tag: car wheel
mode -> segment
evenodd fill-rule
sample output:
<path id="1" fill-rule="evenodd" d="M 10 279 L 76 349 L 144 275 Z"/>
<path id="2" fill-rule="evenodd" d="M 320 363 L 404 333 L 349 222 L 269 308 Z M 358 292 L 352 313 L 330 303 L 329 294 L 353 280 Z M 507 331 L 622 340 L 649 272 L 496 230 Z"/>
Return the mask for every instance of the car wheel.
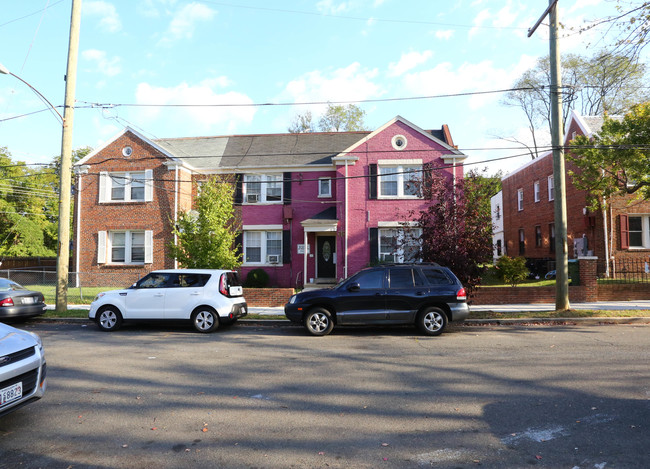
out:
<path id="1" fill-rule="evenodd" d="M 208 333 L 213 331 L 218 328 L 219 324 L 219 320 L 218 315 L 214 309 L 209 307 L 200 307 L 195 310 L 192 316 L 192 322 L 195 329 L 199 332 L 204 333 Z"/>
<path id="2" fill-rule="evenodd" d="M 324 336 L 330 333 L 334 326 L 334 322 L 329 311 L 323 308 L 315 308 L 310 310 L 306 316 L 304 322 L 306 328 L 312 335 L 319 336 Z"/>
<path id="3" fill-rule="evenodd" d="M 99 328 L 103 331 L 113 331 L 118 329 L 122 324 L 123 320 L 122 316 L 120 312 L 116 307 L 112 306 L 106 306 L 99 310 L 96 316 L 96 321 Z"/>
<path id="4" fill-rule="evenodd" d="M 417 327 L 423 334 L 431 336 L 436 336 L 441 334 L 447 325 L 447 316 L 440 308 L 434 307 L 429 307 L 420 312 L 417 317 L 416 322 Z"/>

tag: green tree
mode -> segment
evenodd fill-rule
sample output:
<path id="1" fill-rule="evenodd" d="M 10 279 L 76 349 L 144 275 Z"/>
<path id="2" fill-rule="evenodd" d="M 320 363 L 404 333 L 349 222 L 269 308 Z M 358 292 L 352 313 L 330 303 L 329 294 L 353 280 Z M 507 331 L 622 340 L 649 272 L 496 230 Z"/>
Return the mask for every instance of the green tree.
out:
<path id="1" fill-rule="evenodd" d="M 606 115 L 601 130 L 591 140 L 584 136 L 577 136 L 571 143 L 571 148 L 566 158 L 578 167 L 579 171 L 570 171 L 574 184 L 580 189 L 588 191 L 592 208 L 596 208 L 601 200 L 617 193 L 628 194 L 635 194 L 644 199 L 650 199 L 650 120 L 650 101 L 633 107 L 622 119 L 612 118 Z"/>
<path id="2" fill-rule="evenodd" d="M 497 269 L 498 267 L 500 277 L 507 283 L 514 287 L 528 277 L 529 271 L 526 266 L 526 259 L 523 257 L 517 257 L 513 258 L 508 256 L 501 256 L 497 262 Z"/>
<path id="3" fill-rule="evenodd" d="M 474 168 L 464 175 L 464 192 L 467 205 L 477 212 L 482 219 L 489 219 L 491 228 L 491 198 L 501 190 L 501 181 L 504 173 L 500 171 L 491 176 L 487 176 L 487 168 L 480 170 Z"/>
<path id="4" fill-rule="evenodd" d="M 177 244 L 172 243 L 168 245 L 172 257 L 176 259 L 183 267 L 190 268 L 235 269 L 241 265 L 242 255 L 236 244 L 236 238 L 240 230 L 240 223 L 234 207 L 234 185 L 227 179 L 218 177 L 207 181 L 200 186 L 200 190 L 195 200 L 195 210 L 180 213 L 173 231 L 177 238 Z"/>
<path id="5" fill-rule="evenodd" d="M 314 123 L 313 117 L 311 111 L 296 115 L 292 123 L 288 129 L 289 133 L 301 133 L 318 131 L 325 132 L 358 131 L 367 130 L 364 123 L 365 111 L 352 103 L 346 106 L 340 105 L 334 105 L 330 103 L 325 112 L 320 118 L 318 122 L 318 128 Z"/>
<path id="6" fill-rule="evenodd" d="M 562 118 L 565 123 L 572 109 L 576 109 L 583 115 L 602 115 L 605 111 L 616 114 L 624 112 L 634 104 L 645 100 L 648 96 L 646 81 L 646 66 L 635 61 L 624 55 L 615 55 L 607 51 L 602 51 L 589 58 L 571 54 L 562 56 Z M 526 116 L 529 131 L 533 141 L 533 148 L 530 149 L 532 158 L 539 157 L 538 131 L 546 126 L 551 134 L 550 72 L 550 65 L 548 56 L 538 59 L 536 66 L 526 71 L 513 85 L 513 91 L 508 92 L 501 103 L 508 106 L 520 107 Z"/>

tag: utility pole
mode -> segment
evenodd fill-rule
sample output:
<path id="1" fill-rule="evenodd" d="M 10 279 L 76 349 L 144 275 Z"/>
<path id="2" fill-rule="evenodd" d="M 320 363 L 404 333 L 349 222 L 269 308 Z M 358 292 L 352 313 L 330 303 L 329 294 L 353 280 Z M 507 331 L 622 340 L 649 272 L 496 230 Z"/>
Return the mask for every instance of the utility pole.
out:
<path id="1" fill-rule="evenodd" d="M 67 295 L 70 249 L 70 222 L 71 200 L 71 173 L 73 125 L 75 98 L 77 60 L 79 45 L 79 37 L 81 10 L 81 0 L 72 0 L 72 6 L 67 67 L 65 79 L 66 83 L 63 122 L 61 152 L 60 175 L 59 214 L 58 239 L 57 275 L 56 294 L 56 311 L 67 311 Z"/>
<path id="2" fill-rule="evenodd" d="M 561 62 L 558 41 L 558 27 L 557 0 L 549 0 L 549 6 L 534 26 L 528 31 L 528 38 L 532 35 L 545 17 L 549 14 L 550 52 L 551 81 L 550 92 L 553 159 L 554 191 L 555 247 L 556 257 L 556 311 L 564 311 L 570 309 L 568 290 L 568 259 L 567 236 L 566 179 L 563 140 L 564 133 L 562 117 L 561 78 Z"/>

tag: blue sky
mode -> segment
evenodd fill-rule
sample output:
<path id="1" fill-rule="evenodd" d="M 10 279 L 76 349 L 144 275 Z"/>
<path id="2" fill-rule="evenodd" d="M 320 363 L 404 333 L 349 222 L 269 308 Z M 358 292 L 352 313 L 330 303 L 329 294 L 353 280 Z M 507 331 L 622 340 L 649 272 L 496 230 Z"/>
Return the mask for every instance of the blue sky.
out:
<path id="1" fill-rule="evenodd" d="M 523 153 L 518 149 L 487 151 L 483 149 L 513 146 L 497 137 L 528 139 L 523 112 L 501 105 L 502 93 L 419 99 L 413 98 L 506 89 L 527 69 L 548 53 L 548 28 L 542 25 L 530 39 L 525 35 L 548 5 L 546 1 L 488 0 L 353 0 L 289 1 L 235 0 L 223 1 L 145 0 L 83 1 L 73 146 L 100 146 L 128 125 L 151 138 L 285 132 L 296 114 L 310 109 L 314 115 L 321 113 L 325 105 L 250 106 L 263 103 L 300 103 L 383 100 L 357 103 L 366 113 L 365 124 L 373 130 L 399 114 L 425 130 L 448 124 L 456 144 L 469 156 L 467 163 L 484 168 L 486 160 Z M 54 105 L 63 105 L 71 0 L 1 0 L 0 63 L 40 91 Z M 61 151 L 61 126 L 52 114 L 44 112 L 13 118 L 46 108 L 29 88 L 12 76 L 0 75 L 0 146 L 6 146 L 14 159 L 34 163 L 48 162 Z M 613 0 L 560 0 L 560 21 L 573 28 L 615 13 Z M 603 45 L 604 28 L 577 35 L 567 28 L 560 44 L 561 51 L 590 55 Z M 490 170 L 512 170 L 529 160 L 527 156 L 490 163 Z M 220 107 L 130 107 L 123 104 L 228 104 Z M 103 106 L 86 107 L 95 102 Z"/>

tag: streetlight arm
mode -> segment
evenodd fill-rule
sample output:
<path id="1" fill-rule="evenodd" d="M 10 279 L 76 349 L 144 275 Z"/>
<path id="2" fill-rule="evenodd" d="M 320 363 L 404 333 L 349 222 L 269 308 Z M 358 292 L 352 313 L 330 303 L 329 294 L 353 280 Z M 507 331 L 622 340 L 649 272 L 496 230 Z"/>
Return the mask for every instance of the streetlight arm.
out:
<path id="1" fill-rule="evenodd" d="M 64 122 L 64 118 L 54 105 L 43 95 L 35 88 L 29 83 L 20 77 L 11 72 L 5 67 L 0 63 L 0 74 L 5 74 L 10 75 L 17 79 L 26 85 L 43 101 L 57 114 L 62 123 Z"/>

